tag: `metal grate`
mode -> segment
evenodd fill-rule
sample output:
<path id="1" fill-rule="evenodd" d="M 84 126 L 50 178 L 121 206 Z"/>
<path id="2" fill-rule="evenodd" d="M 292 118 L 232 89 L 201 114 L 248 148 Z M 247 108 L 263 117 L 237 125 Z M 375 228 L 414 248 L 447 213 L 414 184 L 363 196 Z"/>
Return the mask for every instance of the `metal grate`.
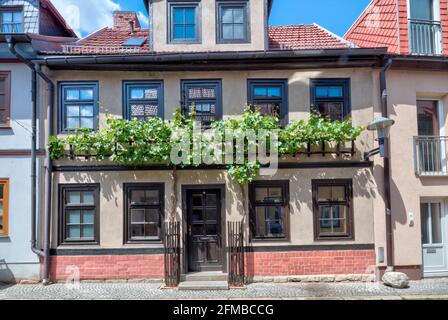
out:
<path id="1" fill-rule="evenodd" d="M 228 235 L 229 257 L 229 285 L 235 287 L 240 287 L 244 286 L 245 280 L 244 255 L 244 247 L 243 226 L 243 222 L 228 222 Z"/>
<path id="2" fill-rule="evenodd" d="M 436 55 L 441 54 L 441 39 L 440 35 L 441 31 L 441 26 L 440 22 L 436 21 L 427 21 L 425 20 L 409 19 L 411 54 L 432 55 Z"/>
<path id="3" fill-rule="evenodd" d="M 164 235 L 164 246 L 165 274 L 165 285 L 168 287 L 177 287 L 180 282 L 180 222 L 165 222 Z"/>

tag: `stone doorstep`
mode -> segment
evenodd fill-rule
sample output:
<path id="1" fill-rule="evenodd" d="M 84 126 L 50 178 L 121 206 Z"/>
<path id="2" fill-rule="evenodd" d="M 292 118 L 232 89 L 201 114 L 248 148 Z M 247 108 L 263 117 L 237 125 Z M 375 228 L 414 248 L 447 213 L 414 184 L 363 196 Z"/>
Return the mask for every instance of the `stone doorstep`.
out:
<path id="1" fill-rule="evenodd" d="M 251 282 L 258 283 L 282 283 L 295 282 L 318 283 L 346 282 L 376 282 L 376 277 L 372 274 L 350 274 L 346 275 L 311 275 L 289 276 L 270 276 L 254 277 Z"/>

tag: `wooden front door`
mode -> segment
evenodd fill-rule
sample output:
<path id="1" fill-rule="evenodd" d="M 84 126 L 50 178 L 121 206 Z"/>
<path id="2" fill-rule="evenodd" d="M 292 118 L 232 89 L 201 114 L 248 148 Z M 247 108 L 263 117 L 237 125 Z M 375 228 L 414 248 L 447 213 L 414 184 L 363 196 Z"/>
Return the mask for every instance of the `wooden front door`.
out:
<path id="1" fill-rule="evenodd" d="M 221 191 L 218 189 L 200 189 L 198 190 L 191 190 L 187 191 L 187 219 L 188 228 L 187 232 L 188 246 L 188 255 L 189 271 L 219 271 L 223 269 L 222 256 L 221 214 Z"/>

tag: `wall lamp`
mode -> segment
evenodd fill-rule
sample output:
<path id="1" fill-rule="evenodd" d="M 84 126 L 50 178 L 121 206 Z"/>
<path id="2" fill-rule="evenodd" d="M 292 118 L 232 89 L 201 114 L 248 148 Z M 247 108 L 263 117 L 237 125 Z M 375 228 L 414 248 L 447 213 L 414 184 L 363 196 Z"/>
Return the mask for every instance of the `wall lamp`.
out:
<path id="1" fill-rule="evenodd" d="M 386 156 L 385 155 L 385 140 L 389 133 L 390 129 L 395 123 L 395 121 L 391 119 L 383 117 L 378 117 L 370 124 L 366 127 L 370 131 L 377 131 L 379 147 L 364 153 L 364 160 L 368 161 L 371 157 L 378 154 L 382 157 Z"/>

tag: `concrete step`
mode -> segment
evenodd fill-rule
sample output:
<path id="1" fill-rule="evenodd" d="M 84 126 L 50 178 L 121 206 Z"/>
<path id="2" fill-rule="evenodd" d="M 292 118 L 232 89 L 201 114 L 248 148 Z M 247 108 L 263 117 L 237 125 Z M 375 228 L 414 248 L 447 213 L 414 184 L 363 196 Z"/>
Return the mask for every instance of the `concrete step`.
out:
<path id="1" fill-rule="evenodd" d="M 180 283 L 178 289 L 181 290 L 229 290 L 229 286 L 227 281 L 186 281 Z"/>
<path id="2" fill-rule="evenodd" d="M 198 272 L 190 273 L 181 276 L 181 281 L 227 281 L 228 279 L 228 274 L 227 274 L 220 272 L 213 271 L 209 271 L 207 272 Z"/>

